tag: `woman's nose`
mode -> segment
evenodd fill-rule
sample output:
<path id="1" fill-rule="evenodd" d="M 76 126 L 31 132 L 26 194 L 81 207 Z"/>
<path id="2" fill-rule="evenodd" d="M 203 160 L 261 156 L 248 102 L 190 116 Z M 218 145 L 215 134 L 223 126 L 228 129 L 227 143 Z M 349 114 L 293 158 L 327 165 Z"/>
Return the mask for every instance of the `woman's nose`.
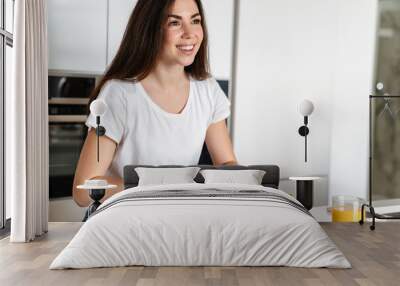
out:
<path id="1" fill-rule="evenodd" d="M 193 28 L 191 24 L 189 23 L 183 23 L 183 33 L 182 37 L 186 38 L 190 38 L 193 34 Z"/>

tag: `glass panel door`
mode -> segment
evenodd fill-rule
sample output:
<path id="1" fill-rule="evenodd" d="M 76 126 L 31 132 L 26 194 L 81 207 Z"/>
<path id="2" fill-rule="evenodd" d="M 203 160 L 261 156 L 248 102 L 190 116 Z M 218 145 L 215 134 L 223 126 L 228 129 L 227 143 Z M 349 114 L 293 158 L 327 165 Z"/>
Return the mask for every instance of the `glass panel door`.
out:
<path id="1" fill-rule="evenodd" d="M 400 1 L 396 0 L 381 0 L 379 3 L 379 18 L 378 35 L 377 50 L 376 73 L 376 84 L 380 83 L 380 87 L 375 90 L 381 93 L 400 94 Z"/>
<path id="2" fill-rule="evenodd" d="M 399 205 L 400 199 L 400 98 L 392 97 L 383 97 L 389 95 L 393 96 L 400 95 L 400 1 L 396 0 L 381 0 L 379 3 L 379 20 L 377 40 L 377 52 L 375 77 L 376 81 L 375 95 L 379 95 L 383 98 L 375 98 L 371 100 L 372 120 L 372 130 L 371 134 L 372 146 L 372 198 L 376 204 L 378 201 L 384 205 Z"/>

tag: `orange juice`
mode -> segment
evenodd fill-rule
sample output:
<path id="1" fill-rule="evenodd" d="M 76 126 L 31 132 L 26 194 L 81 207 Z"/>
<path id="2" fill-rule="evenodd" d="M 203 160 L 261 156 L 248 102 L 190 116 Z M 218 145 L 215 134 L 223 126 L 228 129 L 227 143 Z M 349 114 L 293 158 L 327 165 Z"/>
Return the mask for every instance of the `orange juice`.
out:
<path id="1" fill-rule="evenodd" d="M 338 195 L 340 196 L 334 196 L 332 202 L 332 222 L 358 222 L 361 218 L 361 205 L 363 200 L 356 197 L 350 196 Z M 364 211 L 364 217 L 365 215 L 365 209 Z"/>
<path id="2" fill-rule="evenodd" d="M 332 208 L 332 221 L 335 222 L 358 222 L 361 218 L 361 208 L 355 209 L 356 210 L 350 209 L 351 210 L 338 209 L 334 208 L 333 210 Z"/>

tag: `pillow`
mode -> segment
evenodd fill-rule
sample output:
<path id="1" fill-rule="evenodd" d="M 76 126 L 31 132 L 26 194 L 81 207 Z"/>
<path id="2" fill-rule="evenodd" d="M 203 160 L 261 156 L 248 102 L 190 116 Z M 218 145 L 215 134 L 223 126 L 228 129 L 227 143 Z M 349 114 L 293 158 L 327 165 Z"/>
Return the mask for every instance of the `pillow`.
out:
<path id="1" fill-rule="evenodd" d="M 205 183 L 234 183 L 243 184 L 260 185 L 262 184 L 262 180 L 266 172 L 262 170 L 232 170 L 210 169 L 202 170 L 201 169 L 200 174 L 204 177 Z"/>
<path id="2" fill-rule="evenodd" d="M 175 184 L 192 183 L 196 183 L 193 179 L 195 178 L 200 169 L 199 167 L 191 167 L 169 168 L 161 168 L 153 167 L 155 168 L 140 167 L 136 167 L 135 170 L 138 175 L 139 179 L 138 186 L 152 185 Z"/>

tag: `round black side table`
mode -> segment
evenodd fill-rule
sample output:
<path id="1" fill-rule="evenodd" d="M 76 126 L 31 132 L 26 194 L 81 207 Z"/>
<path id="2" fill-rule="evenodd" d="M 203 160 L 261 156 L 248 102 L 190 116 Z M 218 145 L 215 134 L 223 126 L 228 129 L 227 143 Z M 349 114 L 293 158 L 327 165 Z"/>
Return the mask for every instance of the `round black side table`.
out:
<path id="1" fill-rule="evenodd" d="M 289 177 L 289 181 L 290 180 L 296 181 L 296 199 L 308 210 L 312 209 L 313 205 L 313 184 L 314 180 L 318 180 L 322 177 Z"/>
<path id="2" fill-rule="evenodd" d="M 85 218 L 90 217 L 97 209 L 101 204 L 100 200 L 104 197 L 107 188 L 108 189 L 114 189 L 118 186 L 114 185 L 96 186 L 84 185 L 80 185 L 76 187 L 79 189 L 83 189 L 88 190 L 90 198 L 94 201 L 92 203 L 87 209 L 87 215 L 85 215 Z"/>
<path id="3" fill-rule="evenodd" d="M 88 207 L 88 216 L 89 216 L 96 211 L 96 209 L 101 205 L 100 200 L 104 197 L 106 189 L 89 189 L 89 195 L 92 200 L 93 200 L 92 204 Z"/>

